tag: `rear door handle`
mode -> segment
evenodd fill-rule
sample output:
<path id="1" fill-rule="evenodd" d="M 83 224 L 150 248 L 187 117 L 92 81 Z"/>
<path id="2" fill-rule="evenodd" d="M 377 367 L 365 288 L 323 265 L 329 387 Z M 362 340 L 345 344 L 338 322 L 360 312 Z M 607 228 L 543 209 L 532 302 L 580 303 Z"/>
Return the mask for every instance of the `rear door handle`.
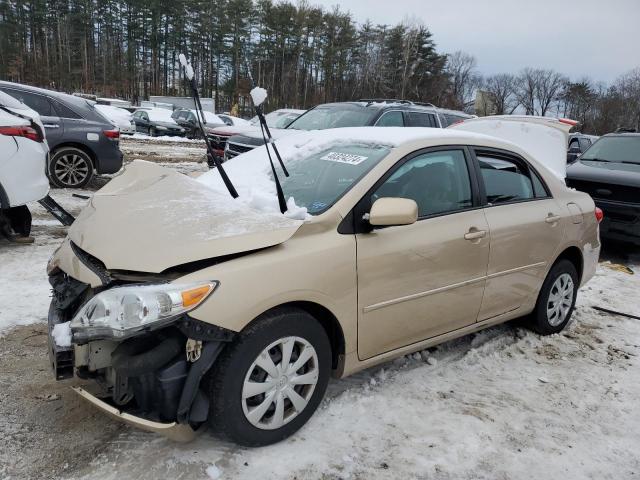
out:
<path id="1" fill-rule="evenodd" d="M 550 224 L 557 223 L 561 218 L 561 216 L 552 214 L 553 213 L 548 213 L 550 214 L 546 217 L 545 222 Z"/>
<path id="2" fill-rule="evenodd" d="M 44 124 L 44 127 L 47 128 L 59 128 L 59 125 L 57 124 Z"/>
<path id="3" fill-rule="evenodd" d="M 467 240 L 474 240 L 484 238 L 486 235 L 486 230 L 478 230 L 474 228 L 472 228 L 465 234 L 464 235 L 464 239 Z"/>

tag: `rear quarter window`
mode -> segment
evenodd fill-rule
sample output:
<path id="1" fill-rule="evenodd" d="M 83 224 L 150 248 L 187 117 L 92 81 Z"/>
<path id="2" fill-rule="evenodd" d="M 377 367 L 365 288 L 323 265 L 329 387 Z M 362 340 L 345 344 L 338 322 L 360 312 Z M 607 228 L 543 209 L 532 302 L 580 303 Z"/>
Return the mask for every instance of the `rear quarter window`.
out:
<path id="1" fill-rule="evenodd" d="M 437 120 L 435 114 L 416 112 L 408 112 L 406 113 L 408 120 L 408 126 L 417 127 L 421 127 L 438 128 Z"/>
<path id="2" fill-rule="evenodd" d="M 59 117 L 63 118 L 72 119 L 79 119 L 83 118 L 73 110 L 65 105 L 59 102 L 55 103 L 55 109 L 57 112 Z"/>

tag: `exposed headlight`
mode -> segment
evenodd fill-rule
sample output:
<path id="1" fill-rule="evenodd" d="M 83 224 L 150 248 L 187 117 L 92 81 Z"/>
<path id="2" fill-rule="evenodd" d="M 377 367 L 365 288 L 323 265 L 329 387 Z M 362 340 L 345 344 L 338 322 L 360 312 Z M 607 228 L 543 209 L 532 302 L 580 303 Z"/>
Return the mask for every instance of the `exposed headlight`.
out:
<path id="1" fill-rule="evenodd" d="M 193 284 L 165 284 L 116 287 L 99 293 L 86 303 L 77 313 L 71 322 L 71 327 L 75 343 L 98 338 L 125 338 L 151 326 L 156 327 L 169 323 L 182 314 L 195 308 L 217 288 L 219 282 L 208 282 Z"/>
<path id="2" fill-rule="evenodd" d="M 160 130 L 167 130 L 167 127 L 161 126 L 159 125 L 155 127 L 157 128 L 155 129 Z"/>

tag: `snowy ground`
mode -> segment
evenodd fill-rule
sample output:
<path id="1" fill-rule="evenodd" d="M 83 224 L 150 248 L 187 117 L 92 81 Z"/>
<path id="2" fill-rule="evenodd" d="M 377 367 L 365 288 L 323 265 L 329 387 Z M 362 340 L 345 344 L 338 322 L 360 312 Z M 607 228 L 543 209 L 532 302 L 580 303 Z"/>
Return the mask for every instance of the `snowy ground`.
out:
<path id="1" fill-rule="evenodd" d="M 205 431 L 194 442 L 182 445 L 118 424 L 80 401 L 67 387 L 77 381 L 55 382 L 50 375 L 45 344 L 49 289 L 44 271 L 47 260 L 66 232 L 38 206 L 34 207 L 35 246 L 13 246 L 0 240 L 0 354 L 0 478 L 129 479 L 175 478 L 180 479 L 339 479 L 405 478 L 444 479 L 476 478 L 489 479 L 562 478 L 624 479 L 640 477 L 640 408 L 640 321 L 597 312 L 590 307 L 598 305 L 640 315 L 640 255 L 612 249 L 605 253 L 605 258 L 632 267 L 634 275 L 615 270 L 609 262 L 602 263 L 595 278 L 582 290 L 572 324 L 561 334 L 543 338 L 513 324 L 492 328 L 330 384 L 328 397 L 306 427 L 292 438 L 277 445 L 260 449 L 244 449 L 218 441 Z M 74 214 L 86 201 L 71 195 L 92 193 L 55 190 L 51 194 Z M 170 164 L 186 174 L 206 170 L 203 165 L 182 160 Z"/>

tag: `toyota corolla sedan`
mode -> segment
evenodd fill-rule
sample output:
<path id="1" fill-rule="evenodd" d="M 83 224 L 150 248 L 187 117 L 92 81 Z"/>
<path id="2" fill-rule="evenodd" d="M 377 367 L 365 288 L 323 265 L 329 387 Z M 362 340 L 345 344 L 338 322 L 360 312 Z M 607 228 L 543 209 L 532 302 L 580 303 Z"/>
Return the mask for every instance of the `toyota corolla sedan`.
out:
<path id="1" fill-rule="evenodd" d="M 258 446 L 278 442 L 300 429 L 319 406 L 331 377 L 341 378 L 368 367 L 510 320 L 524 317 L 533 330 L 544 335 L 561 331 L 571 318 L 579 287 L 593 276 L 599 254 L 598 211 L 589 195 L 567 188 L 556 167 L 565 164 L 568 124 L 544 118 L 530 124 L 516 120 L 474 120 L 453 129 L 403 128 L 352 128 L 301 133 L 278 142 L 289 176 L 276 167 L 289 210 L 281 215 L 265 146 L 223 164 L 240 197 L 229 197 L 216 169 L 197 179 L 145 162 L 134 162 L 92 197 L 49 262 L 48 272 L 53 294 L 49 316 L 51 361 L 57 378 L 95 379 L 94 388 L 73 387 L 79 394 L 111 416 L 145 429 L 186 441 L 205 423 L 213 433 L 243 445 Z M 535 135 L 526 149 L 496 136 L 472 133 L 476 130 Z"/>

